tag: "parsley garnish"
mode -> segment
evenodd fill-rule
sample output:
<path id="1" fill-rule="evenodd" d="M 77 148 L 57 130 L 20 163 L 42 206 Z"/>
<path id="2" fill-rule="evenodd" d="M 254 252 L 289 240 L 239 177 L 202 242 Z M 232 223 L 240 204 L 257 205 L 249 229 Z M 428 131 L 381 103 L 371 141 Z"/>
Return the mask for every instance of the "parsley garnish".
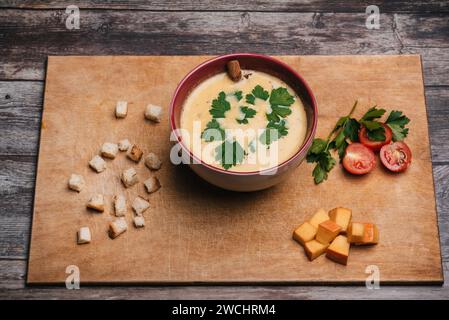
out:
<path id="1" fill-rule="evenodd" d="M 317 163 L 312 173 L 315 183 L 318 184 L 327 179 L 328 174 L 335 164 L 335 160 L 329 151 L 337 150 L 341 162 L 344 156 L 347 146 L 352 142 L 357 142 L 359 130 L 362 125 L 367 129 L 367 134 L 370 140 L 377 141 L 383 141 L 386 139 L 385 134 L 385 130 L 381 122 L 377 121 L 385 114 L 386 109 L 379 109 L 375 106 L 369 109 L 359 121 L 351 117 L 357 105 L 357 100 L 348 115 L 340 118 L 326 140 L 318 138 L 314 140 L 310 149 L 307 155 L 307 162 L 312 163 Z M 403 140 L 408 133 L 408 128 L 405 127 L 411 120 L 399 111 L 392 111 L 385 123 L 390 127 L 393 133 L 393 140 L 398 141 Z"/>
<path id="2" fill-rule="evenodd" d="M 381 123 L 375 120 L 382 117 L 386 111 L 385 109 L 377 109 L 375 105 L 374 107 L 370 108 L 360 120 L 359 122 L 367 129 L 367 135 L 370 140 L 377 141 L 383 141 L 386 139 L 385 134 L 385 130 Z"/>
<path id="3" fill-rule="evenodd" d="M 236 97 L 236 98 L 239 102 L 243 97 L 242 95 L 242 91 L 237 91 L 232 94 Z"/>
<path id="4" fill-rule="evenodd" d="M 351 117 L 357 106 L 357 100 L 348 115 L 340 118 L 326 140 L 318 138 L 314 140 L 306 158 L 308 163 L 316 163 L 315 167 L 312 173 L 315 183 L 318 184 L 322 182 L 328 178 L 328 174 L 337 163 L 330 153 L 331 150 L 337 150 L 341 161 L 342 157 L 343 158 L 346 148 L 349 145 L 348 140 L 353 141 L 357 141 L 358 137 L 358 131 L 360 127 L 357 121 Z M 331 139 L 333 135 L 335 135 L 334 139 Z"/>
<path id="5" fill-rule="evenodd" d="M 227 140 L 215 148 L 216 154 L 216 160 L 219 161 L 224 169 L 227 170 L 233 166 L 243 161 L 245 153 L 243 149 L 239 143 L 235 140 L 231 142 Z"/>
<path id="6" fill-rule="evenodd" d="M 280 120 L 282 121 L 276 122 L 269 121 L 266 128 L 259 138 L 261 143 L 265 144 L 266 145 L 270 145 L 271 143 L 288 134 L 288 129 L 287 129 L 285 120 Z"/>
<path id="7" fill-rule="evenodd" d="M 201 136 L 206 142 L 211 142 L 217 140 L 224 140 L 225 138 L 225 130 L 221 128 L 219 122 L 215 119 L 213 119 L 207 123 L 206 128 L 202 133 Z"/>
<path id="8" fill-rule="evenodd" d="M 253 118 L 256 113 L 256 110 L 246 106 L 242 106 L 241 105 L 240 110 L 244 115 L 244 118 L 242 119 L 236 119 L 236 121 L 240 124 L 248 124 L 248 118 Z"/>
<path id="9" fill-rule="evenodd" d="M 410 119 L 405 116 L 401 111 L 393 111 L 395 110 L 391 111 L 386 121 L 386 123 L 390 128 L 392 130 L 393 136 L 393 141 L 401 141 L 407 136 L 409 129 L 404 127 L 410 122 Z"/>
<path id="10" fill-rule="evenodd" d="M 209 112 L 213 117 L 214 118 L 225 118 L 225 112 L 230 110 L 230 103 L 226 100 L 226 96 L 224 92 L 223 91 L 219 93 L 218 98 L 213 100 L 212 103 L 212 107 L 209 111 Z"/>
<path id="11" fill-rule="evenodd" d="M 286 88 L 282 87 L 280 87 L 276 89 L 272 89 L 269 101 L 272 106 L 289 106 L 294 103 L 294 97 L 288 92 Z"/>
<path id="12" fill-rule="evenodd" d="M 260 85 L 256 85 L 256 86 L 252 91 L 252 93 L 255 97 L 266 101 L 270 95 L 268 91 L 264 90 Z"/>
<path id="13" fill-rule="evenodd" d="M 248 103 L 254 105 L 255 103 L 255 96 L 251 94 L 247 94 L 245 97 L 246 99 L 246 103 Z"/>

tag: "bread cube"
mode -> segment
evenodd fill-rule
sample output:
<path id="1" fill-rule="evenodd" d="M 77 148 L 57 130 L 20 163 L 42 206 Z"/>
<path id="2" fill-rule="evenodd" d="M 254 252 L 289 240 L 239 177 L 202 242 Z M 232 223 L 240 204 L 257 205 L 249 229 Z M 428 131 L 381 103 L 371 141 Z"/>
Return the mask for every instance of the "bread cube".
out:
<path id="1" fill-rule="evenodd" d="M 349 243 L 353 243 L 362 242 L 364 237 L 365 228 L 364 223 L 352 222 L 348 228 L 348 234 L 347 234 Z"/>
<path id="2" fill-rule="evenodd" d="M 104 212 L 104 197 L 102 194 L 98 194 L 91 197 L 87 204 L 87 208 L 89 208 L 100 212 Z"/>
<path id="3" fill-rule="evenodd" d="M 138 215 L 133 218 L 133 221 L 136 228 L 140 228 L 145 226 L 145 220 L 143 216 L 142 215 Z"/>
<path id="4" fill-rule="evenodd" d="M 123 139 L 119 141 L 118 145 L 118 149 L 121 151 L 127 151 L 131 146 L 131 144 L 128 139 Z"/>
<path id="5" fill-rule="evenodd" d="M 309 221 L 309 223 L 315 227 L 317 230 L 318 228 L 319 224 L 330 219 L 327 213 L 324 209 L 319 209 L 312 217 Z"/>
<path id="6" fill-rule="evenodd" d="M 127 211 L 126 203 L 126 199 L 124 195 L 116 195 L 114 198 L 114 202 L 115 216 L 120 217 L 125 215 Z"/>
<path id="7" fill-rule="evenodd" d="M 162 163 L 161 161 L 157 155 L 153 153 L 149 153 L 149 154 L 145 156 L 144 161 L 146 166 L 151 170 L 159 170 L 161 167 Z"/>
<path id="8" fill-rule="evenodd" d="M 160 122 L 161 112 L 162 114 L 162 108 L 159 106 L 148 104 L 145 111 L 145 118 L 154 122 Z"/>
<path id="9" fill-rule="evenodd" d="M 327 220 L 327 221 L 320 223 L 316 234 L 316 240 L 325 245 L 327 245 L 334 240 L 341 230 L 340 226 L 334 222 L 330 220 Z"/>
<path id="10" fill-rule="evenodd" d="M 348 258 L 349 254 L 350 245 L 346 237 L 347 236 L 339 235 L 332 242 L 329 246 L 327 250 L 326 257 L 338 263 L 343 265 L 347 265 Z"/>
<path id="11" fill-rule="evenodd" d="M 115 112 L 116 117 L 119 118 L 124 118 L 126 117 L 128 108 L 127 107 L 127 101 L 117 101 Z"/>
<path id="12" fill-rule="evenodd" d="M 377 244 L 379 240 L 379 233 L 378 229 L 376 225 L 372 223 L 357 223 L 355 222 L 350 225 L 348 229 L 348 242 L 358 245 L 370 245 Z"/>
<path id="13" fill-rule="evenodd" d="M 109 236 L 113 239 L 117 237 L 121 234 L 125 232 L 127 229 L 127 223 L 125 218 L 121 217 L 109 223 Z"/>
<path id="14" fill-rule="evenodd" d="M 315 240 L 307 241 L 304 245 L 304 247 L 306 254 L 310 261 L 314 260 L 315 259 L 324 253 L 328 247 L 328 245 L 325 245 Z"/>
<path id="15" fill-rule="evenodd" d="M 153 193 L 160 189 L 161 187 L 161 185 L 158 178 L 156 177 L 150 177 L 150 178 L 144 181 L 144 185 L 148 193 Z"/>
<path id="16" fill-rule="evenodd" d="M 103 158 L 99 157 L 101 156 L 96 155 L 90 160 L 89 165 L 90 167 L 98 173 L 99 173 L 105 170 L 106 168 L 106 163 Z"/>
<path id="17" fill-rule="evenodd" d="M 75 191 L 79 192 L 84 188 L 85 184 L 84 178 L 80 175 L 76 174 L 71 174 L 68 185 L 70 189 Z"/>
<path id="18" fill-rule="evenodd" d="M 101 155 L 106 158 L 113 159 L 115 158 L 118 152 L 118 145 L 114 143 L 107 142 L 103 144 L 101 148 Z"/>
<path id="19" fill-rule="evenodd" d="M 350 209 L 338 207 L 339 208 L 335 208 L 330 211 L 329 212 L 329 219 L 336 223 L 341 227 L 341 232 L 346 233 L 351 220 L 352 214 L 352 210 Z"/>
<path id="20" fill-rule="evenodd" d="M 141 149 L 136 145 L 133 145 L 127 154 L 128 157 L 132 160 L 136 162 L 139 162 L 142 157 L 143 153 Z"/>
<path id="21" fill-rule="evenodd" d="M 121 179 L 126 188 L 128 188 L 134 185 L 139 181 L 138 178 L 137 173 L 134 168 L 128 168 L 122 172 Z"/>
<path id="22" fill-rule="evenodd" d="M 303 245 L 307 242 L 310 241 L 315 238 L 316 233 L 317 229 L 308 222 L 305 222 L 299 226 L 293 233 L 293 239 Z"/>
<path id="23" fill-rule="evenodd" d="M 136 215 L 141 215 L 150 207 L 150 203 L 144 199 L 140 197 L 136 197 L 133 202 L 132 205 L 132 207 Z"/>
<path id="24" fill-rule="evenodd" d="M 86 244 L 91 242 L 91 236 L 90 229 L 87 227 L 81 227 L 77 233 L 77 244 Z"/>

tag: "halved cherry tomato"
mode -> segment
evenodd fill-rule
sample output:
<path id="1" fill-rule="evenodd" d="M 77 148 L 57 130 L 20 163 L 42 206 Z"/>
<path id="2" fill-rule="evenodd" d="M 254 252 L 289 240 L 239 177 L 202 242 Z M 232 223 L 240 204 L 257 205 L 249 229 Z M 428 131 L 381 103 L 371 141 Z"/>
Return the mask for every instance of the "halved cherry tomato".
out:
<path id="1" fill-rule="evenodd" d="M 359 132 L 359 141 L 364 145 L 374 151 L 377 151 L 381 149 L 383 145 L 389 144 L 392 140 L 392 131 L 389 127 L 388 125 L 382 124 L 385 130 L 385 140 L 383 141 L 376 141 L 370 140 L 367 134 L 367 130 L 363 125 L 361 128 Z"/>
<path id="2" fill-rule="evenodd" d="M 393 143 L 383 146 L 380 151 L 380 158 L 383 165 L 389 170 L 393 172 L 403 172 L 408 168 L 411 163 L 412 156 L 410 148 L 408 147 L 406 143 L 401 141 L 398 141 Z"/>
<path id="3" fill-rule="evenodd" d="M 375 167 L 376 163 L 374 152 L 372 150 L 360 143 L 352 143 L 346 148 L 345 155 L 342 162 L 344 168 L 349 172 L 353 174 L 360 175 L 365 174 L 371 171 Z"/>

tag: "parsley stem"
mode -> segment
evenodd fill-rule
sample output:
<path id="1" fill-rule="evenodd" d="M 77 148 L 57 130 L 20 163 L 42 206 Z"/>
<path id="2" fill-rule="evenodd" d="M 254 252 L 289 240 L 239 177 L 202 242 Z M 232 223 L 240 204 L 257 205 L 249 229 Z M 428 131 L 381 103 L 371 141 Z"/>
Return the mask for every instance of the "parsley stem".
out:
<path id="1" fill-rule="evenodd" d="M 350 112 L 346 117 L 346 119 L 342 126 L 341 125 L 340 130 L 344 130 L 344 128 L 349 118 L 351 117 L 355 110 L 357 106 L 358 102 L 358 100 L 356 100 L 353 106 L 350 111 Z M 331 131 L 326 140 L 327 143 L 325 151 L 326 150 L 328 150 L 329 145 L 331 141 L 332 140 L 330 140 L 333 134 L 337 131 L 337 127 L 333 127 L 335 128 Z"/>

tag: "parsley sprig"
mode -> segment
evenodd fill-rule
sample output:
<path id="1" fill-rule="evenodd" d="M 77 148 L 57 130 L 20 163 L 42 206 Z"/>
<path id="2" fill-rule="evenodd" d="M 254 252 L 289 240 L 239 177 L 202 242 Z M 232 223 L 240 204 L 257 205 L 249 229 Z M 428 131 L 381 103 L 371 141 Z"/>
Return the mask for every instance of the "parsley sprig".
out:
<path id="1" fill-rule="evenodd" d="M 356 119 L 351 117 L 357 106 L 357 100 L 348 115 L 340 118 L 326 139 L 326 140 L 318 138 L 314 140 L 306 158 L 307 162 L 312 163 L 316 163 L 315 167 L 312 173 L 315 183 L 318 184 L 322 182 L 328 178 L 328 174 L 336 164 L 335 160 L 332 156 L 330 150 L 337 150 L 340 158 L 342 159 L 347 146 L 349 145 L 348 140 L 353 141 L 357 141 L 358 137 L 357 134 L 360 126 Z"/>
<path id="2" fill-rule="evenodd" d="M 379 121 L 386 112 L 386 110 L 375 106 L 371 107 L 362 117 L 359 121 L 352 117 L 357 105 L 357 100 L 348 115 L 339 118 L 335 126 L 325 140 L 318 138 L 314 140 L 306 158 L 308 163 L 316 163 L 315 167 L 312 173 L 315 183 L 318 184 L 326 180 L 330 171 L 335 166 L 336 162 L 331 153 L 334 149 L 338 153 L 340 161 L 343 159 L 347 147 L 350 143 L 359 141 L 358 134 L 362 125 L 366 128 L 369 139 L 375 141 L 386 141 L 385 130 L 382 122 Z M 393 141 L 401 141 L 406 137 L 409 129 L 405 127 L 410 121 L 401 111 L 391 111 L 385 123 L 390 127 L 393 133 Z"/>
<path id="3" fill-rule="evenodd" d="M 243 118 L 241 119 L 236 119 L 236 121 L 240 124 L 248 124 L 248 120 L 249 118 L 253 118 L 257 112 L 253 109 L 249 107 L 245 106 L 241 106 L 240 109 L 243 115 Z"/>

